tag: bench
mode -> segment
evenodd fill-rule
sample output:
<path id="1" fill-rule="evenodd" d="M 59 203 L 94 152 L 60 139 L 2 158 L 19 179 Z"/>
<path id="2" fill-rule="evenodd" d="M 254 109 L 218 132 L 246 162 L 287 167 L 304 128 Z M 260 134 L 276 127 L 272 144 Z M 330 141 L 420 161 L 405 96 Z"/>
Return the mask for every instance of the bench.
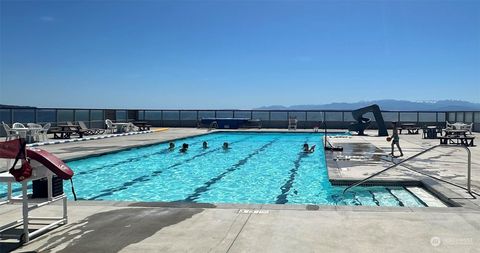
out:
<path id="1" fill-rule="evenodd" d="M 445 144 L 443 145 L 452 144 L 469 146 L 474 146 L 474 141 L 475 137 L 473 136 L 466 136 L 452 135 L 449 135 L 445 136 L 438 137 L 439 141 L 440 139 L 440 144 Z"/>
<path id="2" fill-rule="evenodd" d="M 84 133 L 85 131 L 80 129 L 80 130 L 75 131 L 69 130 L 51 129 L 49 132 L 54 134 L 54 139 L 70 139 L 72 134 L 78 134 L 79 138 L 83 138 Z"/>
<path id="3" fill-rule="evenodd" d="M 402 134 L 402 130 L 407 130 L 408 132 L 406 133 L 411 134 L 418 134 L 420 129 L 420 127 L 411 127 L 407 128 L 399 128 L 398 131 L 399 129 L 399 134 Z"/>
<path id="4" fill-rule="evenodd" d="M 250 119 L 252 120 L 248 120 L 248 122 L 244 125 L 243 126 L 243 127 L 248 128 L 256 128 L 261 129 L 262 125 L 262 123 L 260 119 Z"/>

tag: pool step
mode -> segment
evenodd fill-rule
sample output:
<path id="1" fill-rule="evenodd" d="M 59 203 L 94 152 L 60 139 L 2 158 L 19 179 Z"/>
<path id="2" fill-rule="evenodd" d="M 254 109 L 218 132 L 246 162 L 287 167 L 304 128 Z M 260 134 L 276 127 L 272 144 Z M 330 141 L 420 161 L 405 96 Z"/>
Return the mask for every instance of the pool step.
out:
<path id="1" fill-rule="evenodd" d="M 349 198 L 348 203 L 354 205 L 377 206 L 398 206 L 421 207 L 425 206 L 425 204 L 404 188 L 400 188 L 396 187 L 392 188 L 390 187 L 386 187 L 382 189 L 374 189 L 366 191 L 357 192 L 353 197 L 354 198 Z"/>
<path id="2" fill-rule="evenodd" d="M 402 202 L 405 206 L 414 207 L 425 207 L 426 205 L 422 200 L 415 196 L 405 188 L 402 187 L 401 189 L 395 188 L 397 189 L 390 189 L 391 194 L 395 195 L 398 200 Z"/>
<path id="3" fill-rule="evenodd" d="M 424 189 L 420 187 L 406 187 L 406 189 L 415 195 L 424 202 L 427 206 L 432 207 L 448 207 L 444 203 L 430 193 Z"/>

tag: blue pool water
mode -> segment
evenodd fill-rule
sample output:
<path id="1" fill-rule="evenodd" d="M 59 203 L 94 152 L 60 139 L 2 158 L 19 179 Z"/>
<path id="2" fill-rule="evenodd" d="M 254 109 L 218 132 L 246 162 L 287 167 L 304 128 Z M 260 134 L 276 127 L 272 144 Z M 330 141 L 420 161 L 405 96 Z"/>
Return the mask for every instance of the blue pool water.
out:
<path id="1" fill-rule="evenodd" d="M 354 194 L 342 195 L 343 187 L 332 186 L 328 179 L 321 134 L 317 133 L 215 133 L 175 141 L 176 147 L 175 151 L 168 151 L 168 143 L 132 149 L 115 153 L 73 161 L 67 163 L 75 172 L 74 180 L 77 198 L 87 200 L 159 201 L 178 201 L 204 203 L 246 203 L 297 204 L 391 206 L 424 206 L 423 202 L 402 187 L 357 187 Z M 301 151 L 304 143 L 317 146 L 315 153 L 307 154 Z M 190 147 L 185 154 L 178 151 L 182 143 L 188 143 Z M 65 190 L 71 199 L 70 184 L 65 181 Z M 225 142 L 230 143 L 230 149 L 224 151 L 221 146 Z M 206 149 L 202 148 L 202 141 L 207 141 L 210 146 Z"/>

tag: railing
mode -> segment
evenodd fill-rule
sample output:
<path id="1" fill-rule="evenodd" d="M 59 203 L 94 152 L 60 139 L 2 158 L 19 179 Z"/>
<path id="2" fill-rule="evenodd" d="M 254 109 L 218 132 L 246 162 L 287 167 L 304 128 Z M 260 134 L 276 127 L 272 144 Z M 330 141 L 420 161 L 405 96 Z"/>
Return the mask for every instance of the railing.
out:
<path id="1" fill-rule="evenodd" d="M 343 194 L 344 194 L 350 189 L 354 187 L 358 186 L 375 177 L 386 171 L 394 168 L 400 165 L 430 151 L 439 147 L 453 147 L 441 144 L 429 148 L 418 153 L 400 162 L 386 168 L 369 176 L 362 180 L 358 181 L 358 182 L 351 185 L 344 189 Z M 469 148 L 465 146 L 457 146 L 459 147 L 463 147 L 467 152 L 467 190 L 471 195 L 471 152 Z"/>
<path id="2" fill-rule="evenodd" d="M 104 127 L 104 119 L 110 119 L 118 122 L 132 120 L 148 121 L 150 125 L 161 127 L 196 127 L 199 119 L 209 117 L 225 117 L 258 119 L 262 121 L 262 126 L 266 128 L 287 128 L 289 118 L 294 117 L 298 120 L 297 128 L 312 128 L 319 125 L 319 122 L 327 122 L 329 128 L 347 128 L 350 123 L 354 121 L 350 110 L 236 110 L 232 109 L 214 110 L 185 109 L 179 110 L 111 109 L 54 108 L 12 108 L 0 108 L 0 121 L 10 124 L 16 122 L 25 123 L 32 122 L 42 124 L 49 122 L 54 125 L 63 123 L 67 121 L 85 121 L 88 126 L 97 128 Z M 431 111 L 381 111 L 386 122 L 393 121 L 415 123 L 419 125 L 444 125 L 445 121 L 456 122 L 474 123 L 474 131 L 480 131 L 480 111 L 463 111 L 459 112 Z M 365 116 L 372 119 L 372 128 L 376 127 L 375 120 L 372 114 L 366 114 Z"/>

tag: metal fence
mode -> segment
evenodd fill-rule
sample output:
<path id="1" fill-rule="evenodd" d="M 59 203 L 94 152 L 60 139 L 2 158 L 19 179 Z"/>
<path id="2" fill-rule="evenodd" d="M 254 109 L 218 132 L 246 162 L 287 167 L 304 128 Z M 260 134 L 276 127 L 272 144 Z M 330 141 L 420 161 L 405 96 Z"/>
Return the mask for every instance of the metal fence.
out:
<path id="1" fill-rule="evenodd" d="M 0 113 L 0 120 L 10 125 L 16 122 L 25 123 L 33 122 L 41 124 L 50 123 L 54 126 L 58 124 L 63 124 L 68 121 L 84 121 L 91 128 L 105 128 L 105 119 L 110 119 L 115 122 L 136 121 L 146 121 L 156 127 L 197 127 L 199 120 L 207 117 L 230 118 L 241 118 L 260 119 L 263 128 L 286 128 L 288 124 L 288 119 L 293 117 L 298 120 L 298 128 L 310 128 L 324 125 L 319 122 L 325 122 L 327 127 L 340 129 L 347 128 L 350 123 L 354 122 L 351 111 L 346 110 L 223 110 L 148 110 L 138 109 L 134 110 L 126 109 L 90 109 L 68 108 L 1 108 Z M 436 125 L 443 124 L 447 121 L 454 122 L 474 123 L 474 131 L 480 131 L 480 111 L 381 111 L 386 122 L 396 121 L 401 122 L 415 123 L 419 125 Z M 364 116 L 373 121 L 372 128 L 376 128 L 375 119 L 371 112 Z"/>

